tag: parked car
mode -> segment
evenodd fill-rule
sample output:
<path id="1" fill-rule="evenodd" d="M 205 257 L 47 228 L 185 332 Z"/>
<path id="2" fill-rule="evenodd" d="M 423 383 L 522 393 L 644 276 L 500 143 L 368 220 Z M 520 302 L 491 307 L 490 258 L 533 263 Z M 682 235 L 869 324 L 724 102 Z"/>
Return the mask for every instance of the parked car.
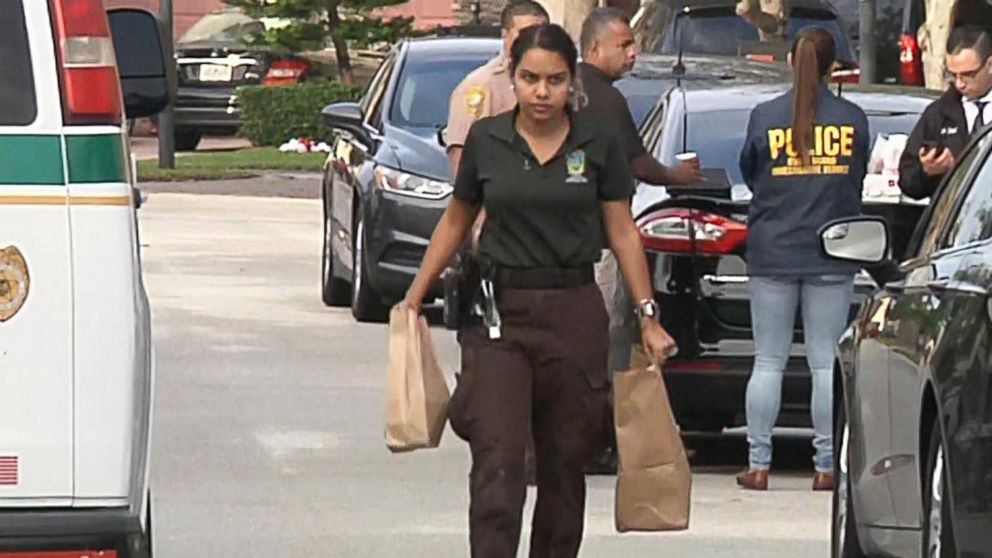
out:
<path id="1" fill-rule="evenodd" d="M 835 439 L 838 479 L 833 508 L 833 557 L 877 556 L 975 557 L 992 555 L 992 445 L 988 442 L 992 427 L 992 233 L 992 129 L 988 131 L 968 149 L 942 187 L 920 225 L 918 241 L 901 264 L 904 278 L 884 286 L 870 297 L 839 344 L 836 379 L 837 401 Z M 884 230 L 849 222 L 846 243 L 824 242 L 826 254 L 856 260 L 850 246 L 884 243 Z"/>
<path id="2" fill-rule="evenodd" d="M 312 75 L 313 69 L 308 61 L 298 56 L 277 54 L 264 47 L 248 45 L 253 37 L 271 29 L 286 25 L 287 21 L 275 19 L 254 19 L 235 8 L 206 15 L 196 23 L 178 40 L 175 49 L 178 82 L 175 115 L 175 144 L 177 150 L 194 150 L 203 135 L 231 135 L 240 128 L 240 112 L 236 92 L 237 87 L 247 85 L 283 85 L 302 82 Z"/>
<path id="3" fill-rule="evenodd" d="M 331 104 L 322 112 L 327 125 L 342 132 L 335 141 L 325 169 L 323 185 L 324 231 L 322 298 L 327 305 L 350 305 L 354 316 L 361 321 L 386 319 L 388 305 L 402 298 L 420 266 L 433 231 L 447 205 L 451 191 L 448 161 L 440 132 L 448 120 L 450 94 L 468 73 L 499 54 L 502 42 L 497 38 L 449 36 L 402 41 L 394 47 L 378 70 L 360 102 Z M 444 290 L 439 283 L 431 294 L 440 298 Z"/>
<path id="4" fill-rule="evenodd" d="M 736 0 L 650 0 L 643 4 L 633 21 L 637 42 L 646 53 L 675 55 L 680 51 L 687 55 L 716 56 L 756 56 L 772 54 L 776 60 L 783 61 L 792 40 L 801 30 L 813 26 L 822 28 L 831 33 L 837 45 L 838 59 L 850 70 L 856 69 L 857 58 L 847 35 L 847 30 L 832 6 L 824 0 L 791 0 L 785 43 L 761 42 L 757 28 L 736 13 Z M 845 75 L 846 80 L 856 82 L 858 78 L 856 71 Z"/>
<path id="5" fill-rule="evenodd" d="M 634 87 L 628 81 L 661 80 L 663 94 L 641 129 L 649 150 L 664 164 L 674 164 L 677 152 L 696 151 L 712 183 L 709 188 L 669 189 L 639 185 L 632 206 L 652 268 L 656 298 L 664 309 L 663 324 L 678 343 L 679 355 L 666 363 L 666 378 L 675 416 L 684 430 L 717 431 L 744 423 L 745 388 L 753 363 L 754 346 L 750 318 L 746 250 L 749 193 L 737 166 L 749 115 L 755 105 L 784 93 L 789 87 L 789 71 L 783 67 L 732 59 L 686 59 L 686 78 L 672 83 L 672 57 L 641 59 L 631 78 L 618 82 L 622 89 Z M 873 138 L 894 133 L 908 133 L 931 98 L 920 90 L 882 87 L 863 89 L 847 86 L 843 95 L 867 111 Z M 785 376 L 781 425 L 805 426 L 809 424 L 810 379 L 802 345 L 802 319 L 798 319 L 794 349 Z M 895 198 L 865 196 L 867 213 L 886 216 L 908 238 L 923 207 Z M 852 315 L 874 285 L 866 275 L 858 279 L 859 298 L 852 306 Z"/>

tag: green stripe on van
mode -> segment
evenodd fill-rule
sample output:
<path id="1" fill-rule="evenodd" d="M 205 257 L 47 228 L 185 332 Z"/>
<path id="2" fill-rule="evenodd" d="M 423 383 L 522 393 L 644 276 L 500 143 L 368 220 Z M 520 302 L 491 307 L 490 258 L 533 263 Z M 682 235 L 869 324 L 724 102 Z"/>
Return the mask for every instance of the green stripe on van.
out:
<path id="1" fill-rule="evenodd" d="M 61 138 L 56 136 L 9 135 L 11 136 L 0 136 L 0 185 L 65 185 L 61 143 Z"/>
<path id="2" fill-rule="evenodd" d="M 69 182 L 74 184 L 85 183 L 117 183 L 126 181 L 125 170 L 124 153 L 122 145 L 122 136 L 118 134 L 80 136 L 66 135 L 69 171 Z"/>

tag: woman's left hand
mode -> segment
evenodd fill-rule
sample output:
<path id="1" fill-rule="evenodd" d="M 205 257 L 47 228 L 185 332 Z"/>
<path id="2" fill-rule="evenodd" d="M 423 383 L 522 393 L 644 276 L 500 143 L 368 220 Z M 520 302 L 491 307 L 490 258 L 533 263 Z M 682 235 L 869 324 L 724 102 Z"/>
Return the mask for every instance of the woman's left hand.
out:
<path id="1" fill-rule="evenodd" d="M 664 364 L 667 359 L 677 353 L 677 346 L 674 340 L 664 328 L 656 321 L 652 319 L 647 319 L 642 321 L 642 342 L 646 354 L 660 365 Z"/>

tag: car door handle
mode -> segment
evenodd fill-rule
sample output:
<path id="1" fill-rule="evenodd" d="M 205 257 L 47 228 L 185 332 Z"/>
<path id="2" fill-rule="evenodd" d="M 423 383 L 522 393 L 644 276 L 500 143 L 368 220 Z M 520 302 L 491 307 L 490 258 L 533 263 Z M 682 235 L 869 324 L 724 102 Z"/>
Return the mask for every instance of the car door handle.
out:
<path id="1" fill-rule="evenodd" d="M 946 292 L 949 288 L 951 283 L 949 279 L 945 278 L 940 278 L 942 279 L 937 279 L 930 282 L 926 285 L 928 289 L 932 292 L 939 294 Z"/>

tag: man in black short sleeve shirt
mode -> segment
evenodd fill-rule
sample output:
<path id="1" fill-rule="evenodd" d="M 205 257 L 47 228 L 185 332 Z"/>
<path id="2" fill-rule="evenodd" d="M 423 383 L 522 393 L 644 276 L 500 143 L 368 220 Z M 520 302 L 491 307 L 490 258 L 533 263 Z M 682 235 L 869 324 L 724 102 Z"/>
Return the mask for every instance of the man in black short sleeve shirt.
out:
<path id="1" fill-rule="evenodd" d="M 633 180 L 625 157 L 613 134 L 604 134 L 584 111 L 573 116 L 571 130 L 561 150 L 543 166 L 535 158 L 526 142 L 515 130 L 515 111 L 478 121 L 470 131 L 454 189 L 454 197 L 476 206 L 485 203 L 489 221 L 480 242 L 480 252 L 505 267 L 526 268 L 568 268 L 592 264 L 600 259 L 602 247 L 607 244 L 603 232 L 601 202 L 628 200 L 633 195 Z"/>

